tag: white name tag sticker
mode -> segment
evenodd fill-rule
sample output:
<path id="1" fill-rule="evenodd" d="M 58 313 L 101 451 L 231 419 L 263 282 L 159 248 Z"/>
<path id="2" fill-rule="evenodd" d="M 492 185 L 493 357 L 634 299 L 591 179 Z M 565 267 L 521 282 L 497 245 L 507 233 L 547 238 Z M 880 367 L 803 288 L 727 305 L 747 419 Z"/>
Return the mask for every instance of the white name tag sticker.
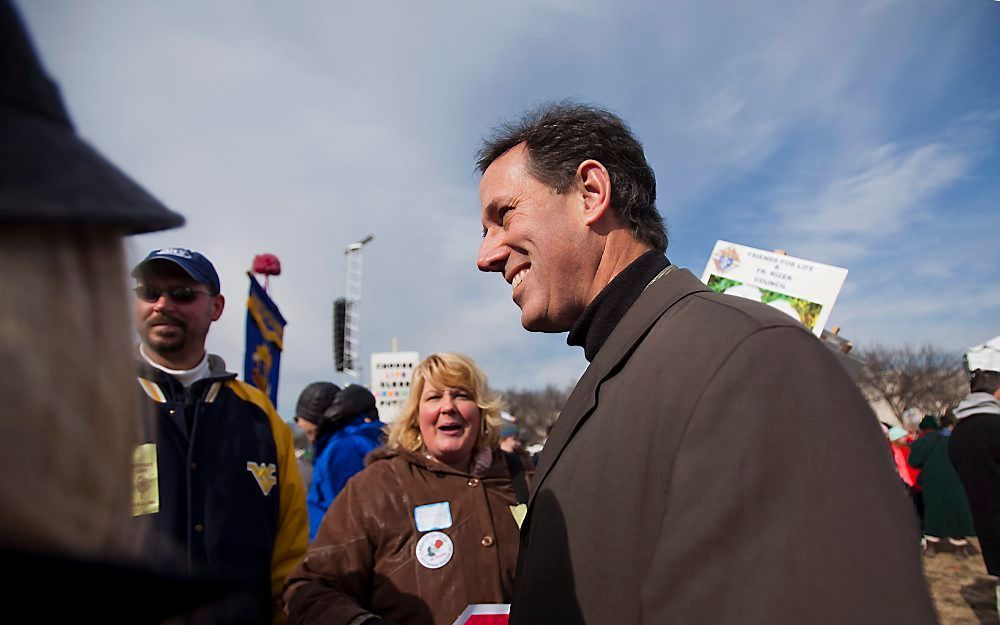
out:
<path id="1" fill-rule="evenodd" d="M 451 527 L 453 522 L 452 519 L 449 501 L 435 503 L 419 506 L 414 508 L 414 518 L 416 526 L 418 532 L 425 532 L 444 529 Z"/>

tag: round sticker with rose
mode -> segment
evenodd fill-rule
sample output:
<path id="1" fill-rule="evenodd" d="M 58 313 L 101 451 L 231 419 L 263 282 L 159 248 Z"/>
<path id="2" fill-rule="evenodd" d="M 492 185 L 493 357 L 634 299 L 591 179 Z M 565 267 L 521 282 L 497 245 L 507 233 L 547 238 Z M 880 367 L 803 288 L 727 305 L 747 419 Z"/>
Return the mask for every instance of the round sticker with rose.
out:
<path id="1" fill-rule="evenodd" d="M 416 556 L 419 563 L 428 569 L 436 569 L 445 566 L 450 560 L 454 553 L 454 544 L 448 535 L 439 531 L 432 531 L 422 536 L 416 545 Z"/>

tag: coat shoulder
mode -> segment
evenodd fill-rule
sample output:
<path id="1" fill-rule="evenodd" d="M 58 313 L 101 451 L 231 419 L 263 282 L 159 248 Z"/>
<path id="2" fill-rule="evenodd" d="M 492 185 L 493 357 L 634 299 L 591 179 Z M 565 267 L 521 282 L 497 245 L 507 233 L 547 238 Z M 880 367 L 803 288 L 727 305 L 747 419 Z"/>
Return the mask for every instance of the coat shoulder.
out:
<path id="1" fill-rule="evenodd" d="M 687 305 L 681 309 L 685 315 L 702 323 L 713 326 L 720 331 L 736 334 L 751 334 L 760 330 L 772 328 L 793 328 L 809 333 L 808 329 L 802 324 L 785 313 L 765 304 L 744 298 L 712 292 L 699 292 L 686 299 Z"/>
<path id="2" fill-rule="evenodd" d="M 686 366 L 698 369 L 700 378 L 704 381 L 740 346 L 746 344 L 751 337 L 775 337 L 756 341 L 754 348 L 783 361 L 782 354 L 803 349 L 808 353 L 822 353 L 822 358 L 831 355 L 806 326 L 783 312 L 767 305 L 738 297 L 705 291 L 693 293 L 665 311 L 653 324 L 649 333 L 638 342 L 642 360 L 671 362 L 684 355 L 698 355 L 695 359 L 688 359 Z"/>
<path id="3" fill-rule="evenodd" d="M 406 462 L 396 454 L 390 450 L 380 447 L 369 452 L 365 458 L 365 468 L 354 475 L 349 480 L 348 485 L 355 489 L 361 488 L 372 494 L 397 488 L 401 481 L 399 474 L 400 469 Z"/>

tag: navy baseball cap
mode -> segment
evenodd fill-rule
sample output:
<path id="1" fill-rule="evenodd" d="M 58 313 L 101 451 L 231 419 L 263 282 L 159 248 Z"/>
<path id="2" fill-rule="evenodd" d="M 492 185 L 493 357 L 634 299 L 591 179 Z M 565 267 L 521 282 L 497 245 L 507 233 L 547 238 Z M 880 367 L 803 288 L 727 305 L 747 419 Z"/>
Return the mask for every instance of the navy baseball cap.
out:
<path id="1" fill-rule="evenodd" d="M 167 261 L 172 262 L 179 266 L 195 280 L 210 287 L 212 293 L 217 294 L 221 291 L 220 279 L 212 263 L 201 253 L 185 248 L 164 248 L 151 251 L 143 260 L 136 265 L 131 274 L 134 278 L 139 278 L 143 268 L 151 262 L 158 261 Z"/>

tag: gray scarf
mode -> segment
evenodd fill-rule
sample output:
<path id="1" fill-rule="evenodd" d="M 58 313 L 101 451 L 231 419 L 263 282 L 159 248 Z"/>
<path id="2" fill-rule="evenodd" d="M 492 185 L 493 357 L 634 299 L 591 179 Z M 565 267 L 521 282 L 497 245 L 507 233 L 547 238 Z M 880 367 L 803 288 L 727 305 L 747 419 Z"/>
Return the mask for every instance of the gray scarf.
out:
<path id="1" fill-rule="evenodd" d="M 961 419 L 978 414 L 995 414 L 1000 415 L 1000 401 L 993 394 L 984 392 L 972 393 L 959 403 L 954 410 L 955 418 Z"/>

